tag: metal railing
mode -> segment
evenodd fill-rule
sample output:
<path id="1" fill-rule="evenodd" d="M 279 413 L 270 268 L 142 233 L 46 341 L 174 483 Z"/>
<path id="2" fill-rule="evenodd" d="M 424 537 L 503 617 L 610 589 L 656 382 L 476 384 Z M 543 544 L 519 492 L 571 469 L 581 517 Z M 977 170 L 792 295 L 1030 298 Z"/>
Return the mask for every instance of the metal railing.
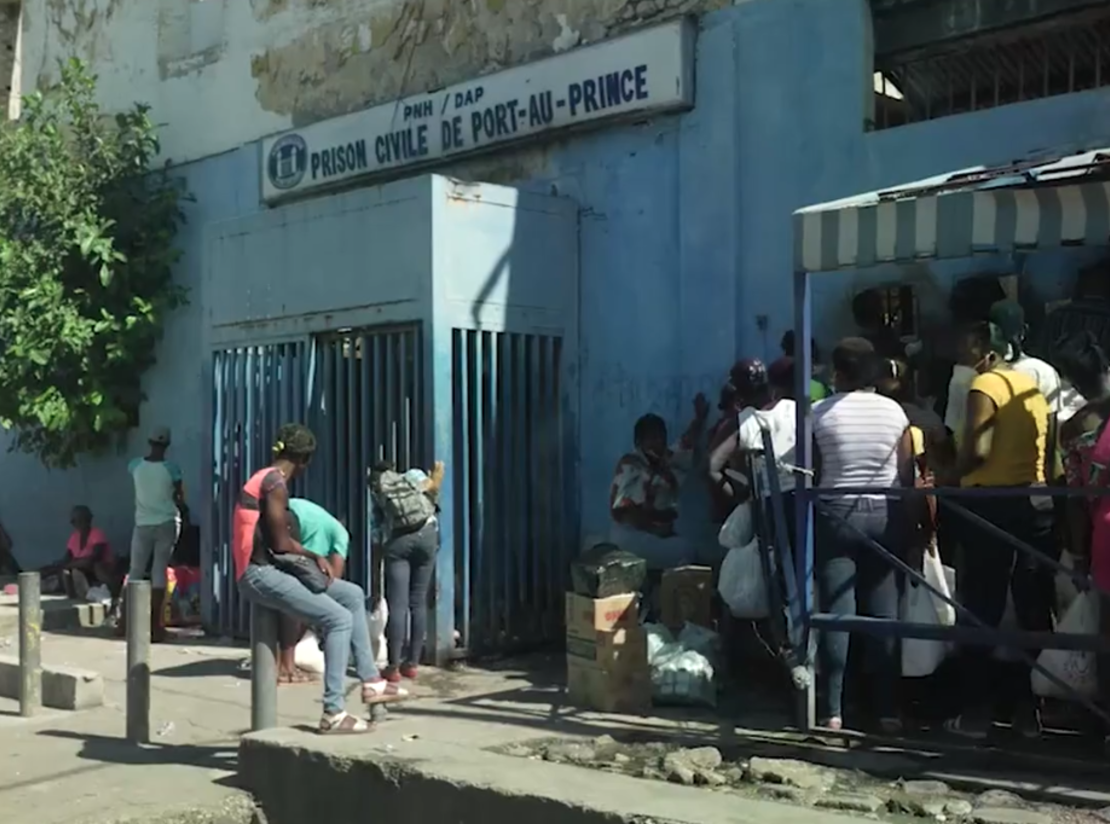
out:
<path id="1" fill-rule="evenodd" d="M 813 714 L 815 681 L 812 677 L 816 644 L 811 643 L 811 631 L 820 630 L 909 639 L 936 640 L 988 646 L 1004 646 L 1017 650 L 1023 663 L 1046 678 L 1060 693 L 1080 704 L 1110 727 L 1110 713 L 1040 664 L 1032 651 L 1067 650 L 1110 654 L 1110 639 L 1100 635 L 1005 629 L 989 624 L 961 603 L 956 595 L 943 592 L 893 550 L 866 535 L 853 524 L 826 505 L 829 499 L 861 495 L 879 496 L 892 501 L 927 495 L 936 496 L 942 507 L 1015 549 L 1018 558 L 1068 577 L 1079 591 L 1093 590 L 1104 603 L 1110 595 L 1095 588 L 1090 579 L 955 502 L 954 498 L 997 498 L 1004 497 L 1085 498 L 1110 496 L 1110 489 L 1041 486 L 996 488 L 844 488 L 809 487 L 800 480 L 795 489 L 795 506 L 799 511 L 798 524 L 805 524 L 805 531 L 796 535 L 798 546 L 790 545 L 778 521 L 784 523 L 784 507 L 770 434 L 765 431 L 763 461 L 767 473 L 752 470 L 753 486 L 766 478 L 777 535 L 774 545 L 784 580 L 788 644 L 784 649 L 784 658 L 793 673 L 796 687 L 806 693 L 800 720 L 803 729 L 815 726 Z M 804 592 L 814 593 L 818 569 L 812 528 L 815 516 L 835 519 L 855 532 L 859 540 L 895 571 L 953 609 L 962 621 L 952 626 L 919 624 L 901 620 L 822 612 Z M 777 581 L 770 570 L 764 572 L 771 594 L 777 590 Z"/>

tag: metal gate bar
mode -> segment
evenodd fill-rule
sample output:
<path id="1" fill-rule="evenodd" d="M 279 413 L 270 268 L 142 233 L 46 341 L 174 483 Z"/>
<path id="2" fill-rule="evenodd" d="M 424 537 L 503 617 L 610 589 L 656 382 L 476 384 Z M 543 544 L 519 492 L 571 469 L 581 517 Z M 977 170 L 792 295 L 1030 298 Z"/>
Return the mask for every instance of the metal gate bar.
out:
<path id="1" fill-rule="evenodd" d="M 427 468 L 428 462 L 422 448 L 423 412 L 415 401 L 419 385 L 422 341 L 418 324 L 349 330 L 316 337 L 312 343 L 320 364 L 320 379 L 313 388 L 307 418 L 318 439 L 318 454 L 308 472 L 307 495 L 345 524 L 352 538 L 346 577 L 364 587 L 368 593 L 380 594 L 380 571 L 371 550 L 371 522 L 366 484 L 367 470 L 380 460 L 392 460 L 401 471 L 414 466 Z"/>
<path id="2" fill-rule="evenodd" d="M 453 329 L 451 346 L 453 422 L 451 468 L 454 473 L 456 596 L 455 615 L 463 646 L 473 654 L 509 651 L 552 640 L 562 621 L 562 597 L 570 551 L 564 539 L 568 496 L 563 487 L 562 424 L 558 379 L 561 350 L 558 339 L 552 336 Z"/>

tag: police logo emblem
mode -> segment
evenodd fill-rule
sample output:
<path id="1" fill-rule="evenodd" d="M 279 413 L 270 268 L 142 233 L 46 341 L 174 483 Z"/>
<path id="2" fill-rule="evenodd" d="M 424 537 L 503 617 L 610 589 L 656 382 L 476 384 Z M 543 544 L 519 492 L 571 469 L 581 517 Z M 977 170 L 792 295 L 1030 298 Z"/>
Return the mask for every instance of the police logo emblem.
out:
<path id="1" fill-rule="evenodd" d="M 286 190 L 294 188 L 302 181 L 307 165 L 307 146 L 303 138 L 297 134 L 290 134 L 282 137 L 273 144 L 269 154 L 267 171 L 271 183 L 276 189 Z"/>

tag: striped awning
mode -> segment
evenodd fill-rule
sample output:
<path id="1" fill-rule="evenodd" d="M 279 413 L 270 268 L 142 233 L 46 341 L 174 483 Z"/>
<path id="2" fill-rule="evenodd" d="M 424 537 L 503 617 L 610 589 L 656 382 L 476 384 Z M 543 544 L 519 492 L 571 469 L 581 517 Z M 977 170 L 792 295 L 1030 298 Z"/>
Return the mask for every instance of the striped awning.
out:
<path id="1" fill-rule="evenodd" d="M 865 268 L 879 263 L 966 257 L 979 253 L 1004 253 L 1080 245 L 1105 245 L 1110 243 L 1110 147 L 1101 149 L 1018 162 L 996 167 L 973 167 L 898 187 L 807 207 L 794 212 L 796 269 L 812 272 Z"/>

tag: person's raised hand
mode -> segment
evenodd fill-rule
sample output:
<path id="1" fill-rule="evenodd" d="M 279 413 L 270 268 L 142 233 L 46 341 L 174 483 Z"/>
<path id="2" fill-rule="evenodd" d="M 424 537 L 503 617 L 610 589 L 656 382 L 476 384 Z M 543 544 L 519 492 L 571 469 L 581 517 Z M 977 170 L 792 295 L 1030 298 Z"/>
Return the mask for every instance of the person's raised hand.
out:
<path id="1" fill-rule="evenodd" d="M 695 417 L 696 421 L 704 421 L 708 416 L 710 409 L 709 403 L 704 393 L 699 392 L 695 397 L 693 402 Z"/>

